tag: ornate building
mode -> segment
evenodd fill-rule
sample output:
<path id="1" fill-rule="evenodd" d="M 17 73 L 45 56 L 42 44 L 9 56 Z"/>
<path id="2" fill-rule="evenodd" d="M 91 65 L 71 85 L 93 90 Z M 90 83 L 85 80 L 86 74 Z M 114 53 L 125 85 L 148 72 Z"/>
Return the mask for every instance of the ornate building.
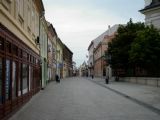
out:
<path id="1" fill-rule="evenodd" d="M 144 9 L 140 10 L 141 13 L 145 15 L 145 21 L 147 25 L 153 24 L 155 27 L 160 28 L 160 0 L 145 0 L 145 5 Z"/>
<path id="2" fill-rule="evenodd" d="M 10 113 L 14 111 L 19 107 L 29 100 L 35 93 L 39 91 L 41 87 L 40 80 L 40 53 L 39 38 L 40 34 L 39 27 L 39 20 L 44 11 L 42 0 L 0 0 L 0 119 L 7 116 Z"/>
<path id="3" fill-rule="evenodd" d="M 56 48 L 57 34 L 55 29 L 52 24 L 48 22 L 48 79 L 49 81 L 54 80 L 55 80 L 56 66 Z"/>
<path id="4" fill-rule="evenodd" d="M 89 69 L 88 74 L 89 76 L 93 76 L 94 74 L 94 53 L 93 55 L 94 49 L 94 43 L 92 40 L 88 48 L 89 57 L 88 62 L 88 71 Z"/>
<path id="5" fill-rule="evenodd" d="M 104 55 L 105 57 L 105 51 L 107 51 L 108 43 L 109 42 L 111 41 L 117 31 L 117 30 L 119 26 L 120 25 L 115 25 L 111 27 L 109 26 L 107 31 L 106 31 L 95 39 L 93 42 L 94 42 L 94 47 L 95 47 L 93 51 L 93 56 L 94 56 L 93 60 L 94 68 L 94 72 L 93 72 L 95 77 L 104 77 L 109 74 L 110 78 L 112 76 L 111 73 L 112 72 L 111 69 L 106 62 Z"/>
<path id="6" fill-rule="evenodd" d="M 63 51 L 63 78 L 70 77 L 71 77 L 73 73 L 73 69 L 72 60 L 73 54 L 71 50 L 64 44 Z"/>

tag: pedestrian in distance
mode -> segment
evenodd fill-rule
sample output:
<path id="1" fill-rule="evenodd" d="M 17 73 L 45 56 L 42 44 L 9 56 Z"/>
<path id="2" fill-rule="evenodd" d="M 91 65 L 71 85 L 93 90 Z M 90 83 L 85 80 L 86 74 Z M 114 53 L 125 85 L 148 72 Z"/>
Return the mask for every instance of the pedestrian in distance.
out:
<path id="1" fill-rule="evenodd" d="M 94 77 L 93 74 L 91 75 L 93 80 Z"/>
<path id="2" fill-rule="evenodd" d="M 105 80 L 106 84 L 109 84 L 109 76 L 107 75 Z"/>
<path id="3" fill-rule="evenodd" d="M 60 83 L 60 79 L 57 73 L 56 76 L 56 82 L 59 83 Z"/>

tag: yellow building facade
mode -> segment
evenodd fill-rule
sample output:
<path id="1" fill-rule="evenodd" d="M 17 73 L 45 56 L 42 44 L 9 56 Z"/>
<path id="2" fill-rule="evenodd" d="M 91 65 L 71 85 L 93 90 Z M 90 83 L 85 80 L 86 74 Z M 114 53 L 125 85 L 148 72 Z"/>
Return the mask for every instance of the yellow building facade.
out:
<path id="1" fill-rule="evenodd" d="M 39 35 L 39 16 L 41 11 L 39 10 L 41 9 L 39 5 L 31 0 L 0 0 L 0 20 L 1 24 L 2 24 L 11 31 L 22 40 L 23 40 L 24 43 L 29 46 L 38 54 L 39 54 L 39 47 L 36 43 L 36 40 Z M 38 0 L 35 2 L 39 1 L 41 0 Z"/>
<path id="2" fill-rule="evenodd" d="M 7 117 L 7 115 L 14 111 L 26 102 L 35 94 L 41 89 L 41 86 L 40 53 L 39 39 L 40 31 L 39 29 L 40 19 L 43 15 L 44 11 L 42 0 L 0 0 L 0 119 Z"/>

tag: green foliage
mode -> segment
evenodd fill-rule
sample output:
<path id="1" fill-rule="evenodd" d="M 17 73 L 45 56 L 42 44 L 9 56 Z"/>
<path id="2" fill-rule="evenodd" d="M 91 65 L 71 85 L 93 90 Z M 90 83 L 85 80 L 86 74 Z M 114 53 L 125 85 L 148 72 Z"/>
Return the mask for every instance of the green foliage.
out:
<path id="1" fill-rule="evenodd" d="M 110 63 L 112 67 L 112 68 L 116 69 L 118 68 L 122 68 L 126 70 L 131 70 L 131 68 L 135 69 L 135 65 L 136 66 L 143 68 L 147 71 L 151 71 L 149 70 L 151 69 L 156 71 L 160 65 L 160 34 L 159 30 L 158 30 L 152 26 L 145 26 L 144 23 L 139 23 L 141 22 L 135 23 L 133 23 L 131 19 L 127 24 L 126 26 L 119 26 L 118 31 L 117 29 L 117 34 L 113 40 L 108 45 L 108 50 L 107 54 L 111 55 L 111 59 Z"/>
<path id="2" fill-rule="evenodd" d="M 160 62 L 160 36 L 159 31 L 152 26 L 150 26 L 145 27 L 145 29 L 137 32 L 137 36 L 133 42 L 132 42 L 130 51 L 129 52 L 129 61 L 132 63 L 136 63 L 142 66 L 143 67 L 147 66 L 150 67 L 155 67 L 159 66 Z"/>

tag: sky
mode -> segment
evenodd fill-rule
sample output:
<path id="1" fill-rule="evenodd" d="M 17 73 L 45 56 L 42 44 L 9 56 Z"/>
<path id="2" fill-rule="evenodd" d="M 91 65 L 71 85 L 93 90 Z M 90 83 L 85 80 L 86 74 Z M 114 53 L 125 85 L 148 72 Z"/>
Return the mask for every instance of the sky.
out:
<path id="1" fill-rule="evenodd" d="M 59 38 L 61 39 L 63 43 L 67 45 L 69 49 L 73 52 L 73 59 L 76 63 L 77 67 L 81 65 L 84 61 L 87 61 L 88 50 L 87 50 L 90 43 L 93 40 L 107 30 L 109 25 L 112 26 L 115 24 L 125 24 L 130 20 L 128 19 L 132 18 L 133 22 L 144 22 L 144 15 L 139 12 L 140 9 L 144 8 L 144 0 L 43 0 L 43 2 L 45 10 L 45 14 L 46 20 L 53 24 L 54 28 L 55 28 Z"/>

